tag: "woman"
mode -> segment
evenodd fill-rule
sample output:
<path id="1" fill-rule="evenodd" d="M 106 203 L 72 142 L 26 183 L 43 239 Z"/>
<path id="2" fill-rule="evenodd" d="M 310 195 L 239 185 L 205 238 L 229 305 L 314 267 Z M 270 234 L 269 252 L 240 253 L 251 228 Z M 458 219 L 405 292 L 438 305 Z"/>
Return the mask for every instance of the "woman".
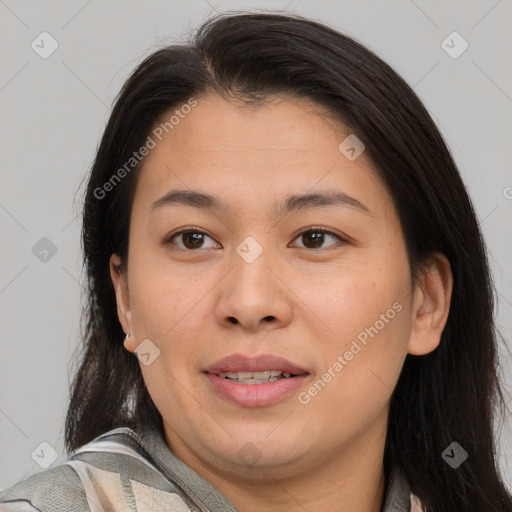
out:
<path id="1" fill-rule="evenodd" d="M 498 472 L 492 426 L 494 408 L 503 402 L 498 380 L 491 282 L 483 242 L 472 205 L 446 144 L 418 97 L 391 68 L 361 44 L 317 22 L 290 15 L 236 14 L 217 16 L 204 24 L 189 45 L 167 47 L 152 54 L 133 72 L 120 93 L 102 139 L 88 183 L 83 216 L 83 239 L 89 294 L 83 358 L 74 382 L 66 424 L 67 463 L 36 474 L 0 494 L 1 510 L 161 510 L 244 511 L 347 510 L 361 512 L 422 510 L 426 512 L 512 510 L 512 500 Z"/>

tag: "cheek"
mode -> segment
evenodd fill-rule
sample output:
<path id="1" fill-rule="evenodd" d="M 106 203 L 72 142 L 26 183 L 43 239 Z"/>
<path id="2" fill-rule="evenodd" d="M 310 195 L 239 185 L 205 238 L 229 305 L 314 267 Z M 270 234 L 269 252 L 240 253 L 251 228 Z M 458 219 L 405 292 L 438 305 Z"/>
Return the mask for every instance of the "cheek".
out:
<path id="1" fill-rule="evenodd" d="M 356 269 L 352 269 L 332 281 L 322 295 L 318 295 L 317 299 L 323 303 L 320 310 L 324 311 L 326 323 L 331 327 L 334 332 L 333 336 L 343 342 L 356 338 L 360 334 L 377 323 L 377 327 L 380 331 L 385 324 L 386 331 L 391 323 L 396 323 L 396 318 L 403 315 L 396 315 L 398 307 L 406 308 L 403 303 L 407 288 L 407 272 L 400 272 L 391 266 L 370 264 L 368 265 L 361 265 Z M 400 304 L 393 309 L 395 302 Z M 385 316 L 381 320 L 381 315 Z"/>
<path id="2" fill-rule="evenodd" d="M 131 266 L 129 270 L 130 303 L 135 329 L 140 329 L 142 335 L 164 341 L 172 338 L 176 331 L 183 329 L 183 325 L 189 324 L 191 315 L 197 316 L 201 310 L 198 300 L 205 292 L 205 286 L 204 281 L 197 277 L 197 273 L 190 273 L 186 275 L 159 255 L 155 256 L 155 252 L 134 250 L 130 260 Z"/>
<path id="3" fill-rule="evenodd" d="M 133 324 L 138 340 L 149 339 L 158 348 L 158 358 L 148 366 L 141 364 L 141 371 L 149 392 L 158 409 L 169 417 L 175 409 L 193 408 L 194 406 L 187 403 L 197 384 L 190 376 L 190 370 L 196 362 L 197 348 L 194 344 L 194 340 L 202 340 L 201 327 L 206 320 L 203 316 L 207 313 L 198 301 L 204 294 L 203 286 L 198 279 L 189 279 L 169 270 L 164 270 L 161 265 L 151 265 L 151 261 L 148 257 L 144 262 L 133 259 L 133 271 L 131 275 L 130 288 Z M 184 392 L 183 384 L 185 381 L 188 392 Z"/>
<path id="4" fill-rule="evenodd" d="M 395 259 L 378 265 L 361 263 L 359 270 L 352 269 L 327 287 L 323 296 L 317 296 L 319 310 L 323 311 L 322 318 L 331 330 L 329 336 L 323 338 L 323 366 L 316 377 L 321 380 L 310 393 L 323 397 L 317 399 L 317 407 L 323 408 L 326 415 L 333 415 L 332 420 L 340 421 L 337 415 L 341 409 L 354 412 L 362 422 L 376 411 L 381 411 L 395 386 L 407 352 L 407 344 L 411 328 L 409 305 L 407 301 L 409 286 L 409 277 L 406 260 Z"/>
<path id="5" fill-rule="evenodd" d="M 304 405 L 304 417 L 317 428 L 326 442 L 337 443 L 340 437 L 350 439 L 367 430 L 383 412 L 397 383 L 406 355 L 408 321 L 406 308 L 395 302 L 395 308 L 391 305 L 383 310 L 387 323 L 374 314 L 360 314 L 358 321 L 348 316 L 343 324 L 338 324 L 341 333 L 336 342 L 324 347 L 324 367 L 319 370 L 310 386 L 300 397 L 300 403 Z M 379 313 L 379 307 L 370 306 Z M 360 318 L 369 319 L 361 322 Z"/>

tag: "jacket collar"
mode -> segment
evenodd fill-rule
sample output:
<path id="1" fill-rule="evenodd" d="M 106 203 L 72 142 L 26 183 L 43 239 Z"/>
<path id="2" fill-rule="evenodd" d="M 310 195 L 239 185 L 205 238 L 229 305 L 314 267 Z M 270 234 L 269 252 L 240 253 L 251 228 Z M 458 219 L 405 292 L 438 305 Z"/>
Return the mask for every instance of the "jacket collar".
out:
<path id="1" fill-rule="evenodd" d="M 391 474 L 387 491 L 385 495 L 383 509 L 382 507 L 382 512 L 410 512 L 411 508 L 410 491 L 408 482 L 404 475 L 400 470 L 394 469 Z"/>

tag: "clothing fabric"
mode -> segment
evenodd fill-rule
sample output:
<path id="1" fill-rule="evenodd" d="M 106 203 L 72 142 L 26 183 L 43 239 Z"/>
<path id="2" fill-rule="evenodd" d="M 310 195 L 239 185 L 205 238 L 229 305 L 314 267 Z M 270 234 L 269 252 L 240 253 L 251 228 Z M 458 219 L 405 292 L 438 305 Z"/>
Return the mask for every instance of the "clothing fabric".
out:
<path id="1" fill-rule="evenodd" d="M 172 453 L 160 432 L 153 430 L 148 430 L 138 433 L 124 426 L 107 432 L 73 452 L 65 463 L 35 474 L 0 492 L 0 512 L 192 512 L 238 512 L 237 508 L 218 490 Z M 391 476 L 385 499 L 383 512 L 421 512 L 419 501 L 410 492 L 408 483 L 401 472 L 395 471 Z"/>

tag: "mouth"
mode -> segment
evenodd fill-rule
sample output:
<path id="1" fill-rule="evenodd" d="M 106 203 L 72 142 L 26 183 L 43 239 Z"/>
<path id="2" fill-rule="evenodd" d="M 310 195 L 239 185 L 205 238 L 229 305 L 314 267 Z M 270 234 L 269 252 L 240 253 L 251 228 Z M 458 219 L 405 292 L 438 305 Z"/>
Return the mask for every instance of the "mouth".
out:
<path id="1" fill-rule="evenodd" d="M 217 361 L 205 369 L 204 372 L 209 374 L 247 384 L 260 384 L 274 382 L 278 380 L 291 378 L 309 373 L 309 372 L 284 358 L 270 354 L 262 354 L 255 356 L 248 356 L 241 354 L 232 354 Z"/>
<path id="2" fill-rule="evenodd" d="M 211 373 L 211 375 L 215 375 L 221 378 L 241 384 L 265 384 L 275 382 L 282 379 L 288 379 L 302 375 L 307 375 L 307 372 L 294 374 L 277 370 L 264 370 L 266 371 L 250 372 L 227 372 Z"/>
<path id="3" fill-rule="evenodd" d="M 302 374 L 293 375 L 287 372 L 283 372 L 279 370 L 268 370 L 261 372 L 222 372 L 218 375 L 223 379 L 227 379 L 240 384 L 267 384 L 271 382 L 275 382 L 282 379 L 289 379 Z"/>
<path id="4" fill-rule="evenodd" d="M 255 357 L 249 357 L 238 353 L 219 360 L 203 371 L 214 392 L 225 399 L 245 407 L 259 407 L 266 406 L 289 396 L 300 387 L 304 385 L 304 381 L 308 380 L 310 372 L 283 358 L 265 353 Z"/>

